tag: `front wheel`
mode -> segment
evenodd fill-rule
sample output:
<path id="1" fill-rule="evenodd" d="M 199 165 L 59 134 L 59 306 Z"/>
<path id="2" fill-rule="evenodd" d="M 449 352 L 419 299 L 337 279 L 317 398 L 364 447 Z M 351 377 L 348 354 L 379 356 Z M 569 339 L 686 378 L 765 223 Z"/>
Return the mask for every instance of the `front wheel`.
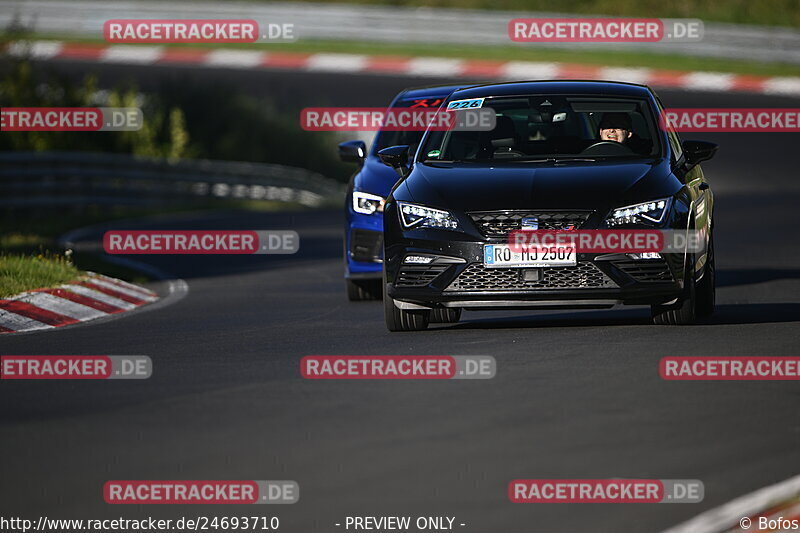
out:
<path id="1" fill-rule="evenodd" d="M 409 331 L 417 331 L 424 330 L 428 327 L 430 316 L 430 310 L 403 310 L 398 308 L 395 304 L 394 299 L 389 296 L 387 290 L 388 284 L 383 282 L 383 295 L 385 322 L 387 328 L 390 332 Z"/>
<path id="2" fill-rule="evenodd" d="M 695 274 L 694 269 L 694 260 L 692 256 L 687 267 L 685 275 L 685 286 L 684 297 L 676 303 L 671 305 L 655 305 L 651 306 L 651 315 L 653 323 L 659 325 L 688 325 L 695 322 L 697 315 L 696 311 L 697 307 L 697 291 Z"/>
<path id="3" fill-rule="evenodd" d="M 351 301 L 358 301 L 379 300 L 381 297 L 381 290 L 382 280 L 364 280 L 354 281 L 349 279 L 345 279 L 348 298 Z"/>
<path id="4" fill-rule="evenodd" d="M 713 314 L 715 307 L 715 260 L 714 253 L 713 234 L 709 239 L 707 256 L 705 268 L 703 276 L 697 284 L 697 304 L 696 313 L 699 318 L 708 318 Z"/>

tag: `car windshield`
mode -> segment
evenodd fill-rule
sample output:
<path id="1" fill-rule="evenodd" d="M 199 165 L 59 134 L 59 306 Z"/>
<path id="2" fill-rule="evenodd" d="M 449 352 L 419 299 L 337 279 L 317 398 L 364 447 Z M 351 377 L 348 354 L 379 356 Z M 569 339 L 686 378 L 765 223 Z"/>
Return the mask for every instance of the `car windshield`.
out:
<path id="1" fill-rule="evenodd" d="M 486 97 L 481 107 L 494 109 L 497 119 L 494 129 L 487 131 L 430 131 L 420 154 L 420 160 L 430 163 L 441 162 L 536 162 L 558 160 L 596 160 L 600 159 L 656 157 L 660 156 L 661 148 L 653 115 L 645 99 L 553 95 L 532 95 L 508 97 Z"/>
<path id="2" fill-rule="evenodd" d="M 378 135 L 373 147 L 373 154 L 384 148 L 399 145 L 410 145 L 410 153 L 414 153 L 423 136 L 424 131 L 405 130 L 407 131 L 381 131 Z M 412 99 L 406 99 L 395 102 L 392 108 L 431 108 L 435 109 L 441 106 L 445 99 L 444 97 L 416 97 Z"/>
<path id="3" fill-rule="evenodd" d="M 423 131 L 381 131 L 378 136 L 373 149 L 373 154 L 377 154 L 378 151 L 387 147 L 401 145 L 410 145 L 410 153 L 414 153 L 423 135 Z"/>

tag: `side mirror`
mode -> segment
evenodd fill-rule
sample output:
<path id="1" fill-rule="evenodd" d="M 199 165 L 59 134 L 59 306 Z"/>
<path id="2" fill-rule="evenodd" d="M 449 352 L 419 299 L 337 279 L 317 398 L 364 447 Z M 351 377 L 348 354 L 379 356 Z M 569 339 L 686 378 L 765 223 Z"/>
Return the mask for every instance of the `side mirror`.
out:
<path id="1" fill-rule="evenodd" d="M 401 177 L 405 177 L 409 171 L 407 165 L 408 161 L 409 149 L 409 145 L 399 145 L 397 146 L 387 147 L 378 152 L 379 157 L 383 163 L 394 168 Z"/>
<path id="2" fill-rule="evenodd" d="M 350 141 L 344 142 L 338 145 L 338 150 L 341 161 L 346 162 L 363 163 L 367 152 L 365 142 L 358 140 Z"/>
<path id="3" fill-rule="evenodd" d="M 711 159 L 715 154 L 718 148 L 718 145 L 714 143 L 703 141 L 696 141 L 688 140 L 683 142 L 682 146 L 684 151 L 687 165 L 693 166 L 703 161 Z"/>

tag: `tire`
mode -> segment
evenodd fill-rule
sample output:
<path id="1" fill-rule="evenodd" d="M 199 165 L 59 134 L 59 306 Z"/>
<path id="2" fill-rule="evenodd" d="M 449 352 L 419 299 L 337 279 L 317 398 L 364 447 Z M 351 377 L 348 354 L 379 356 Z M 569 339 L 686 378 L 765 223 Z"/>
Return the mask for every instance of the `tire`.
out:
<path id="1" fill-rule="evenodd" d="M 708 318 L 713 314 L 715 307 L 715 262 L 713 232 L 709 239 L 706 265 L 702 279 L 697 283 L 696 290 L 697 294 L 696 311 L 697 318 Z"/>
<path id="2" fill-rule="evenodd" d="M 418 310 L 410 311 L 398 309 L 393 300 L 387 293 L 387 285 L 384 281 L 383 286 L 383 295 L 385 322 L 387 329 L 391 332 L 414 331 L 419 331 L 424 330 L 428 327 L 430 315 L 430 310 Z"/>
<path id="3" fill-rule="evenodd" d="M 430 323 L 456 323 L 460 320 L 462 309 L 460 308 L 434 308 L 430 314 Z"/>
<path id="4" fill-rule="evenodd" d="M 367 280 L 355 281 L 347 279 L 346 281 L 347 294 L 349 301 L 360 301 L 379 300 L 381 297 L 381 280 Z"/>
<path id="5" fill-rule="evenodd" d="M 697 300 L 696 279 L 694 272 L 694 256 L 691 256 L 690 263 L 687 267 L 685 275 L 685 294 L 682 300 L 675 304 L 669 306 L 663 305 L 655 305 L 651 306 L 651 315 L 653 323 L 657 325 L 688 325 L 694 323 L 696 319 Z"/>

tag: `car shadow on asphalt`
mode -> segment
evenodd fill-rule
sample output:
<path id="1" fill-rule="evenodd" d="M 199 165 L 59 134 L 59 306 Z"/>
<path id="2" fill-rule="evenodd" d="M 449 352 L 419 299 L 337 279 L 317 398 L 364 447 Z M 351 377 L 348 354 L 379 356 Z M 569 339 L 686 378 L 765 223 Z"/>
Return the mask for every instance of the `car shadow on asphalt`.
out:
<path id="1" fill-rule="evenodd" d="M 547 314 L 543 312 L 524 316 L 470 319 L 469 314 L 465 314 L 460 323 L 451 326 L 438 324 L 430 328 L 441 330 L 552 328 L 630 326 L 649 326 L 663 328 L 670 328 L 670 326 L 654 326 L 650 320 L 649 310 L 645 307 L 637 308 L 591 312 Z M 800 303 L 743 303 L 717 305 L 713 316 L 689 327 L 775 323 L 788 323 L 800 321 Z"/>

